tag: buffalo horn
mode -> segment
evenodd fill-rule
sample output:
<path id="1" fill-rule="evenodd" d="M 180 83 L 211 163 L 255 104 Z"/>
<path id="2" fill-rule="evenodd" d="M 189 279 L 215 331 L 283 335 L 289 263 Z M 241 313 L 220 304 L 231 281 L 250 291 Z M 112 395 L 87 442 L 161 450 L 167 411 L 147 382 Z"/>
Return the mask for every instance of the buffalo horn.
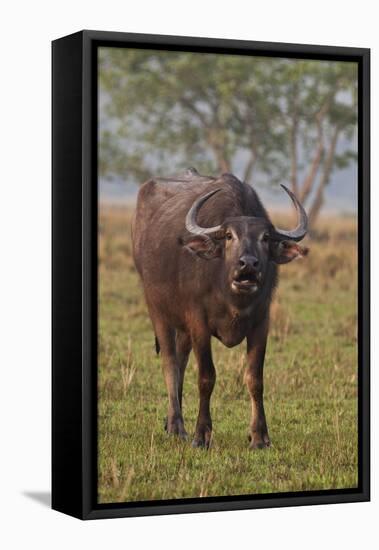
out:
<path id="1" fill-rule="evenodd" d="M 282 240 L 286 239 L 294 241 L 298 241 L 302 240 L 305 236 L 307 232 L 308 224 L 308 220 L 307 215 L 303 207 L 296 197 L 285 185 L 281 184 L 281 186 L 286 192 L 290 197 L 295 207 L 298 214 L 298 224 L 296 228 L 292 230 L 288 231 L 280 229 L 275 226 L 275 231 L 279 239 Z"/>
<path id="2" fill-rule="evenodd" d="M 196 219 L 199 211 L 202 205 L 212 196 L 220 190 L 220 187 L 198 198 L 193 204 L 188 212 L 186 217 L 185 224 L 187 231 L 193 234 L 200 235 L 206 235 L 220 230 L 221 225 L 216 226 L 212 227 L 203 228 L 198 225 Z"/>

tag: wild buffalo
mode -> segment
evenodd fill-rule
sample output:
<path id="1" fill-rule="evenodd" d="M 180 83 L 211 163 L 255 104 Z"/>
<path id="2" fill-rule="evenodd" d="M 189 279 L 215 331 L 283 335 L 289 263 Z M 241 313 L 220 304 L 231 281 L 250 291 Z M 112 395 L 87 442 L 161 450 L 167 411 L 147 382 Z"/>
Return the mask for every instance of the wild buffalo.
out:
<path id="1" fill-rule="evenodd" d="M 300 247 L 297 242 L 303 239 L 307 231 L 307 215 L 295 195 L 284 186 L 298 213 L 298 225 L 294 230 L 286 231 L 274 226 L 252 187 L 240 181 L 232 174 L 224 174 L 219 177 L 202 176 L 193 168 L 178 177 L 150 179 L 140 188 L 132 231 L 134 261 L 142 280 L 145 297 L 155 333 L 157 350 L 161 352 L 168 398 L 167 432 L 186 438 L 182 409 L 183 381 L 189 354 L 193 349 L 198 366 L 198 381 L 200 404 L 193 445 L 208 447 L 211 441 L 212 425 L 210 410 L 210 399 L 215 384 L 216 374 L 212 358 L 211 337 L 215 337 L 228 347 L 237 346 L 245 337 L 247 342 L 247 367 L 245 377 L 251 400 L 250 448 L 263 448 L 270 445 L 263 401 L 263 369 L 269 322 L 269 307 L 277 280 L 277 264 L 284 264 L 306 254 L 307 250 Z"/>

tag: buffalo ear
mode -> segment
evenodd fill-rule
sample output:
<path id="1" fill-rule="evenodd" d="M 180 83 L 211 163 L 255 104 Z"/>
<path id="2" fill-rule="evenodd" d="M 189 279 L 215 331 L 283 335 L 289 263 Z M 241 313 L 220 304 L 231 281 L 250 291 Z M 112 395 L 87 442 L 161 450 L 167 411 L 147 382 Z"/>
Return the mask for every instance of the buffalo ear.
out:
<path id="1" fill-rule="evenodd" d="M 281 241 L 274 244 L 271 249 L 271 256 L 273 261 L 278 264 L 285 264 L 290 262 L 295 259 L 299 259 L 306 256 L 309 252 L 308 248 L 301 247 L 296 243 L 292 241 Z"/>
<path id="2" fill-rule="evenodd" d="M 206 235 L 191 235 L 191 236 L 180 239 L 180 243 L 186 249 L 202 258 L 206 259 L 210 259 L 222 256 L 222 248 L 221 244 L 214 241 L 213 239 Z"/>

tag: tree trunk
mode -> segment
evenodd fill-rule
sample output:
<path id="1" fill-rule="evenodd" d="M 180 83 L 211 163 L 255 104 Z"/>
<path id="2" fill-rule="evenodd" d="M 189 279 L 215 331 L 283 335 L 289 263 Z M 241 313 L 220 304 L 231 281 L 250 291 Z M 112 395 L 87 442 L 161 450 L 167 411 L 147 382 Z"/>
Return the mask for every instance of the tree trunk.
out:
<path id="1" fill-rule="evenodd" d="M 299 119 L 299 87 L 297 81 L 294 86 L 293 94 L 292 115 L 292 122 L 290 130 L 290 145 L 291 167 L 291 184 L 292 192 L 296 195 L 298 195 L 298 182 L 297 178 L 298 168 L 298 151 L 297 147 Z"/>
<path id="2" fill-rule="evenodd" d="M 316 126 L 317 130 L 317 143 L 315 152 L 308 172 L 301 186 L 301 189 L 299 195 L 299 199 L 302 203 L 306 201 L 313 188 L 314 182 L 321 164 L 324 151 L 323 121 L 330 107 L 331 101 L 331 96 L 329 96 L 320 109 L 315 115 Z"/>
<path id="3" fill-rule="evenodd" d="M 311 163 L 308 174 L 305 178 L 300 190 L 299 197 L 300 202 L 304 203 L 308 197 L 312 189 L 318 171 L 321 163 L 324 151 L 324 147 L 321 121 L 318 121 L 318 138 L 316 150 Z"/>
<path id="4" fill-rule="evenodd" d="M 220 144 L 220 126 L 217 120 L 217 113 L 214 114 L 214 120 L 208 120 L 204 113 L 203 113 L 197 109 L 194 103 L 183 97 L 182 96 L 181 101 L 184 108 L 190 111 L 197 118 L 204 128 L 206 139 L 215 156 L 216 161 L 220 170 L 222 173 L 229 172 L 231 169 L 229 160 L 226 158 L 224 153 L 225 149 L 225 145 L 222 141 Z"/>
<path id="5" fill-rule="evenodd" d="M 308 214 L 308 220 L 309 228 L 312 230 L 319 215 L 322 205 L 323 207 L 324 201 L 324 188 L 320 186 L 316 195 L 313 202 Z"/>
<path id="6" fill-rule="evenodd" d="M 253 171 L 256 161 L 256 154 L 253 150 L 245 168 L 244 175 L 244 182 L 249 183 L 251 179 Z"/>
<path id="7" fill-rule="evenodd" d="M 319 215 L 322 206 L 324 202 L 324 194 L 325 188 L 329 181 L 330 174 L 332 170 L 334 161 L 336 147 L 338 139 L 339 133 L 339 127 L 337 126 L 332 137 L 326 159 L 324 165 L 323 172 L 317 189 L 316 194 L 308 213 L 308 217 L 309 227 L 312 229 Z"/>
<path id="8" fill-rule="evenodd" d="M 231 171 L 230 164 L 228 160 L 224 155 L 222 149 L 218 147 L 218 146 L 210 141 L 209 142 L 210 144 L 214 154 L 216 162 L 221 173 L 226 173 Z"/>

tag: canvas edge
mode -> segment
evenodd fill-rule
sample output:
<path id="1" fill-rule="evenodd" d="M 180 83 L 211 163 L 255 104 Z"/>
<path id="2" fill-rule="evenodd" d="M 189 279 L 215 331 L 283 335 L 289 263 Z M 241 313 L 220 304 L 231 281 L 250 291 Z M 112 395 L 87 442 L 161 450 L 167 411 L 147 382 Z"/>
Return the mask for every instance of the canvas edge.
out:
<path id="1" fill-rule="evenodd" d="M 370 98 L 369 79 L 370 49 L 358 48 L 254 42 L 234 40 L 133 34 L 96 31 L 83 31 L 58 40 L 63 45 L 66 39 L 81 41 L 82 74 L 81 78 L 82 88 L 81 109 L 82 134 L 80 172 L 80 188 L 82 195 L 82 232 L 72 236 L 82 243 L 82 270 L 80 274 L 82 286 L 82 358 L 79 381 L 76 370 L 75 383 L 81 387 L 81 409 L 78 419 L 81 429 L 81 452 L 77 459 L 81 474 L 79 493 L 73 489 L 72 504 L 59 505 L 56 498 L 57 488 L 53 486 L 52 508 L 82 519 L 93 519 L 185 513 L 235 510 L 350 502 L 361 502 L 370 500 L 370 461 L 369 400 L 363 403 L 361 420 L 362 446 L 362 491 L 346 494 L 310 495 L 282 496 L 278 494 L 270 498 L 242 500 L 204 502 L 161 504 L 139 503 L 134 507 L 130 502 L 127 507 L 122 504 L 107 508 L 96 505 L 96 493 L 93 486 L 96 481 L 94 429 L 94 412 L 96 408 L 93 397 L 94 383 L 93 343 L 91 335 L 97 322 L 97 313 L 91 309 L 94 296 L 93 272 L 95 256 L 94 237 L 95 217 L 94 192 L 97 173 L 94 155 L 94 125 L 96 121 L 93 92 L 94 78 L 94 65 L 93 52 L 99 43 L 120 41 L 124 44 L 134 44 L 138 42 L 154 47 L 167 45 L 180 47 L 244 49 L 258 51 L 277 52 L 283 56 L 290 54 L 355 57 L 362 67 L 362 82 L 363 100 L 361 116 L 362 129 L 361 148 L 363 152 L 360 179 L 362 183 L 362 219 L 366 220 L 363 225 L 360 244 L 366 251 L 363 255 L 362 274 L 365 285 L 362 295 L 363 313 L 360 326 L 364 329 L 361 354 L 363 382 L 363 394 L 368 397 L 370 389 L 369 366 L 369 336 L 367 332 L 369 325 L 369 254 L 366 249 L 369 244 L 369 227 L 367 222 L 369 211 L 369 182 Z M 53 479 L 58 477 L 57 468 L 53 463 Z M 54 137 L 54 93 L 53 89 L 53 141 Z M 53 304 L 53 318 L 57 314 Z M 58 426 L 53 421 L 53 430 Z"/>

